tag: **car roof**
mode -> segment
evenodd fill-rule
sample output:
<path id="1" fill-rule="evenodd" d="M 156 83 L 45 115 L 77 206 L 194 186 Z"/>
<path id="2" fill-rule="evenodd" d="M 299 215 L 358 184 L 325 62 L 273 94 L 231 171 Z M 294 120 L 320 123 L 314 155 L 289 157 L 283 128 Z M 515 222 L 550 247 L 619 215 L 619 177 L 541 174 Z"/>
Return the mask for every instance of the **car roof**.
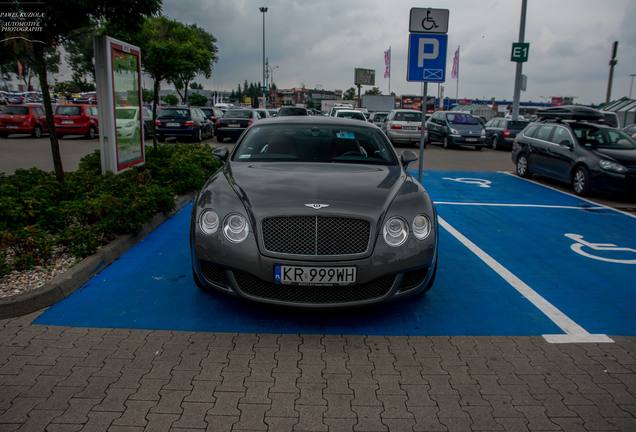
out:
<path id="1" fill-rule="evenodd" d="M 282 116 L 284 117 L 279 117 L 264 119 L 260 120 L 257 124 L 262 125 L 299 124 L 316 125 L 347 126 L 365 127 L 373 130 L 377 130 L 377 126 L 357 120 L 344 118 L 321 116 Z"/>
<path id="2" fill-rule="evenodd" d="M 344 110 L 339 110 L 339 112 L 349 112 L 353 113 L 353 112 L 357 113 L 364 114 L 364 112 L 360 110 L 350 109 L 342 109 Z"/>
<path id="3" fill-rule="evenodd" d="M 423 112 L 418 110 L 412 109 L 395 109 L 391 111 L 400 112 L 412 112 L 421 113 Z"/>

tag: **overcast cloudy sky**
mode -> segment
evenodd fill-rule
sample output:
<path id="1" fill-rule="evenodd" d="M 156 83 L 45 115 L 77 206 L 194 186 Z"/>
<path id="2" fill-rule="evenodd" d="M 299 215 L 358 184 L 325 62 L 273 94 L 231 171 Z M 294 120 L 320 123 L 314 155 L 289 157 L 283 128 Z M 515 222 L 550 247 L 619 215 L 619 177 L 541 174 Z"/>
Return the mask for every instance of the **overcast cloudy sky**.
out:
<path id="1" fill-rule="evenodd" d="M 460 79 L 460 97 L 471 98 L 489 97 L 512 98 L 515 65 L 509 61 L 511 44 L 518 36 L 521 0 L 459 0 L 420 2 L 396 0 L 164 0 L 163 13 L 186 23 L 195 23 L 213 33 L 218 40 L 220 56 L 212 79 L 205 81 L 206 87 L 230 89 L 242 81 L 261 81 L 262 32 L 260 6 L 267 6 L 266 23 L 266 53 L 272 65 L 279 65 L 273 77 L 279 88 L 320 85 L 327 89 L 345 89 L 353 85 L 353 70 L 356 66 L 376 69 L 376 83 L 386 94 L 388 83 L 383 77 L 384 66 L 383 51 L 391 45 L 393 54 L 391 88 L 398 94 L 416 94 L 420 92 L 420 84 L 406 82 L 405 75 L 409 8 L 414 7 L 436 7 L 450 9 L 448 60 L 446 94 L 455 96 L 455 82 L 450 82 L 450 65 L 455 48 L 461 44 Z M 619 39 L 618 63 L 612 97 L 626 96 L 629 91 L 630 73 L 636 73 L 636 0 L 528 0 L 526 39 L 531 44 L 529 61 L 524 65 L 524 72 L 528 77 L 528 91 L 522 95 L 522 100 L 536 100 L 549 96 L 576 96 L 579 103 L 599 102 L 605 99 L 611 42 Z M 432 86 L 428 94 L 436 94 L 436 86 Z"/>

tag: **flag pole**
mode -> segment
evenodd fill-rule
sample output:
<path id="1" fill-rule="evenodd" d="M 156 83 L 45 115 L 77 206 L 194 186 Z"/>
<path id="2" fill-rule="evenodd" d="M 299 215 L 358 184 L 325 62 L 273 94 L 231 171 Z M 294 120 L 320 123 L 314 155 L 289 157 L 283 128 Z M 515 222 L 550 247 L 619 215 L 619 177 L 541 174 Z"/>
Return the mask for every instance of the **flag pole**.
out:
<path id="1" fill-rule="evenodd" d="M 388 90 L 389 96 L 391 93 L 391 45 L 389 48 L 389 69 L 388 86 Z"/>
<path id="2" fill-rule="evenodd" d="M 459 62 L 459 58 L 460 46 L 458 45 L 457 53 L 458 55 L 457 67 L 456 82 L 456 104 L 458 104 L 459 84 L 459 77 L 460 73 Z"/>

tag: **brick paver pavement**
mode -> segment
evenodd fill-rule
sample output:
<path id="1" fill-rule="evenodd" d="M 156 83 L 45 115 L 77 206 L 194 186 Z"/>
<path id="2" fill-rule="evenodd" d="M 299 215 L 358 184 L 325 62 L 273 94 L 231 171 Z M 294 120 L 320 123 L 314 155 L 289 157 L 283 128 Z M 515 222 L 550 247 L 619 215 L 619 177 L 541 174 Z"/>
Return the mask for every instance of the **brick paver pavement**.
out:
<path id="1" fill-rule="evenodd" d="M 0 322 L 0 431 L 114 431 L 452 431 L 636 431 L 636 338 L 617 337 L 615 344 L 549 345 L 540 337 L 396 337 L 321 335 L 222 334 L 140 330 L 51 327 L 32 325 L 33 315 Z"/>

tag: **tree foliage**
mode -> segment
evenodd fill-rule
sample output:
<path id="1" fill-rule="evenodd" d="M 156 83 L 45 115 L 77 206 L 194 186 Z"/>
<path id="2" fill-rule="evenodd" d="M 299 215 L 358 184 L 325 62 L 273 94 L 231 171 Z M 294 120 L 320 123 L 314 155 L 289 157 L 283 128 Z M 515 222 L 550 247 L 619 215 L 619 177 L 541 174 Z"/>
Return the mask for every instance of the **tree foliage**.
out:
<path id="1" fill-rule="evenodd" d="M 379 89 L 380 88 L 375 86 L 370 89 L 365 91 L 365 94 L 368 95 L 381 95 L 382 93 L 383 92 Z"/>
<path id="2" fill-rule="evenodd" d="M 204 106 L 208 103 L 208 98 L 200 94 L 196 93 L 192 93 L 189 95 L 188 102 L 193 106 Z"/>
<path id="3" fill-rule="evenodd" d="M 343 99 L 346 100 L 352 100 L 354 99 L 356 94 L 356 89 L 353 87 L 348 88 L 343 94 Z"/>
<path id="4" fill-rule="evenodd" d="M 179 99 L 176 95 L 172 94 L 169 94 L 161 98 L 167 105 L 177 105 L 179 101 Z"/>

